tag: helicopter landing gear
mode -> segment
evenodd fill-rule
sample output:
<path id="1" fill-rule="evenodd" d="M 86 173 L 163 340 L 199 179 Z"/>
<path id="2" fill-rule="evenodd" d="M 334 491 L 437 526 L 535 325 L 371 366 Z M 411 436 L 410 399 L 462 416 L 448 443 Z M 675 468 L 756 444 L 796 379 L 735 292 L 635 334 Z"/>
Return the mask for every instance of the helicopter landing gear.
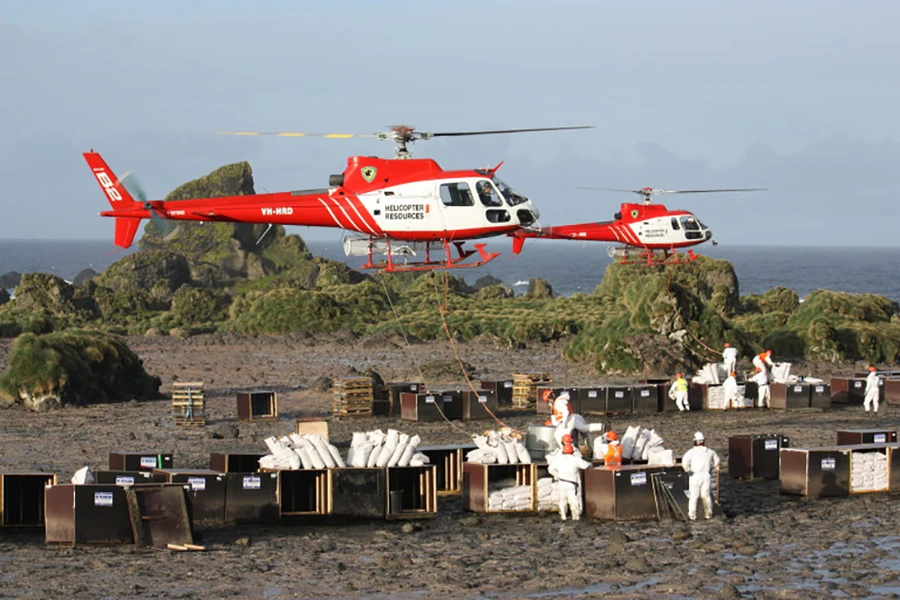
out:
<path id="1" fill-rule="evenodd" d="M 469 268 L 481 266 L 501 255 L 499 252 L 487 252 L 485 243 L 473 243 L 474 249 L 463 248 L 466 242 L 445 240 L 442 241 L 445 256 L 444 260 L 433 260 L 431 254 L 433 242 L 424 242 L 424 260 L 409 261 L 409 256 L 417 256 L 417 252 L 408 245 L 393 249 L 390 239 L 379 239 L 378 242 L 383 242 L 386 247 L 383 251 L 386 257 L 386 261 L 375 263 L 373 259 L 376 240 L 372 239 L 368 245 L 367 262 L 360 268 L 367 269 L 377 269 L 388 272 L 422 271 L 431 270 Z M 466 263 L 463 262 L 477 253 L 479 259 L 474 262 Z M 404 256 L 402 263 L 395 262 L 395 255 Z M 457 251 L 454 257 L 453 247 Z"/>

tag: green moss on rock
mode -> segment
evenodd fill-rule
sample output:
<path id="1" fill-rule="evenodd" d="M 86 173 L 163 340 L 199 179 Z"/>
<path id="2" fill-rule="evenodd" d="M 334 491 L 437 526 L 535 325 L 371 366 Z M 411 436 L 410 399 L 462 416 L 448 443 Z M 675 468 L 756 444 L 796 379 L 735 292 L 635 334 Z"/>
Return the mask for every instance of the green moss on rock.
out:
<path id="1" fill-rule="evenodd" d="M 7 403 L 22 402 L 28 409 L 41 410 L 67 404 L 84 404 L 117 400 L 154 398 L 158 396 L 160 380 L 147 374 L 138 358 L 119 337 L 96 331 L 71 330 L 43 335 L 23 334 L 12 345 L 7 369 L 0 376 L 0 390 Z"/>

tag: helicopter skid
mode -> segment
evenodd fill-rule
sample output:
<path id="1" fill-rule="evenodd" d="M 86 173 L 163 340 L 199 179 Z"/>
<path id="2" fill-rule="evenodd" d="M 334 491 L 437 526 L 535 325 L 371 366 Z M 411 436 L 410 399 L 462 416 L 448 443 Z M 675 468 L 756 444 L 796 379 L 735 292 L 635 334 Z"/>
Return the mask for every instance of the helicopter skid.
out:
<path id="1" fill-rule="evenodd" d="M 361 267 L 365 269 L 376 269 L 387 272 L 426 271 L 430 270 L 470 268 L 481 266 L 500 256 L 500 253 L 490 253 L 485 250 L 486 244 L 482 243 L 474 244 L 474 249 L 463 249 L 465 242 L 454 242 L 444 241 L 445 260 L 432 260 L 430 253 L 430 244 L 426 244 L 425 256 L 424 260 L 412 261 L 405 259 L 402 263 L 394 262 L 394 254 L 391 250 L 389 241 L 387 244 L 386 261 L 374 263 L 371 252 L 366 264 Z M 480 259 L 475 262 L 467 263 L 462 262 L 477 253 Z M 457 256 L 453 257 L 451 250 L 451 245 L 456 248 Z"/>
<path id="2" fill-rule="evenodd" d="M 611 247 L 608 252 L 609 256 L 613 258 L 618 258 L 621 264 L 635 264 L 658 265 L 681 264 L 694 262 L 699 256 L 689 249 L 684 253 L 680 253 L 673 248 L 669 249 L 643 249 L 628 247 Z"/>

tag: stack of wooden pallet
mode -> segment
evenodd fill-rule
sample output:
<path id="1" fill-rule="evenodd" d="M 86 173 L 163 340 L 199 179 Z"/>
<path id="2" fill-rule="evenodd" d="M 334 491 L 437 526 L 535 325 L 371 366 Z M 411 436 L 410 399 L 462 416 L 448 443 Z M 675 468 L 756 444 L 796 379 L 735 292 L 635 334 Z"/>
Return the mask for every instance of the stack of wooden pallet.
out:
<path id="1" fill-rule="evenodd" d="M 174 424 L 181 426 L 205 426 L 206 422 L 203 382 L 174 382 L 173 386 L 172 401 L 172 412 Z"/>
<path id="2" fill-rule="evenodd" d="M 342 378 L 334 381 L 334 393 L 333 412 L 334 416 L 371 416 L 373 411 L 373 380 L 368 377 L 357 377 L 353 378 Z"/>
<path id="3" fill-rule="evenodd" d="M 536 387 L 545 387 L 552 383 L 552 375 L 548 373 L 530 372 L 524 373 L 514 374 L 513 381 L 513 388 L 512 401 L 514 406 L 525 407 L 534 405 L 536 400 Z"/>

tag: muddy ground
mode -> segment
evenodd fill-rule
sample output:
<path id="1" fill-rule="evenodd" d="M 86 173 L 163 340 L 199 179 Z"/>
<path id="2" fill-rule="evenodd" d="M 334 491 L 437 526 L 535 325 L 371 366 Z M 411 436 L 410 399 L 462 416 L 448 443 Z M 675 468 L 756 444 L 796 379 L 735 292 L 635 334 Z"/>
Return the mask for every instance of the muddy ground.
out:
<path id="1" fill-rule="evenodd" d="M 0 532 L 0 598 L 193 598 L 244 597 L 287 598 L 516 598 L 601 597 L 719 598 L 896 597 L 900 594 L 900 532 L 897 495 L 871 494 L 842 499 L 809 500 L 779 494 L 777 482 L 739 482 L 722 477 L 722 504 L 728 516 L 694 525 L 674 521 L 627 523 L 588 521 L 562 523 L 553 513 L 521 516 L 464 513 L 459 497 L 440 497 L 438 518 L 422 521 L 246 526 L 199 532 L 207 552 L 183 553 L 127 546 L 62 548 L 44 545 L 43 533 L 8 530 Z M 172 451 L 177 467 L 207 468 L 209 452 L 265 452 L 264 437 L 292 432 L 295 418 L 329 412 L 331 393 L 312 390 L 318 377 L 338 377 L 372 367 L 389 380 L 418 380 L 418 366 L 426 365 L 426 384 L 462 382 L 451 347 L 446 343 L 407 345 L 400 340 L 367 340 L 290 337 L 238 337 L 219 335 L 189 339 L 135 338 L 128 340 L 151 373 L 161 377 L 166 394 L 173 380 L 204 380 L 207 389 L 209 424 L 206 430 L 173 429 L 167 401 L 127 402 L 35 414 L 13 409 L 0 412 L 0 472 L 51 471 L 65 481 L 82 465 L 106 469 L 108 451 Z M 796 447 L 834 444 L 836 429 L 868 428 L 874 425 L 856 408 L 823 412 L 742 411 L 636 415 L 612 418 L 617 430 L 633 424 L 654 428 L 679 455 L 688 449 L 693 431 L 700 429 L 727 465 L 727 438 L 734 434 L 771 433 L 786 435 Z M 557 382 L 573 385 L 602 381 L 585 366 L 563 363 L 555 345 L 516 350 L 481 341 L 458 345 L 459 356 L 485 378 L 506 377 L 517 371 L 551 371 Z M 345 453 L 352 431 L 391 427 L 421 435 L 424 444 L 468 443 L 467 434 L 497 426 L 494 422 L 418 424 L 380 417 L 336 420 L 330 424 L 331 439 Z M 280 419 L 276 422 L 237 423 L 235 390 L 259 387 L 278 390 Z M 509 410 L 498 414 L 504 422 L 519 429 L 542 419 L 529 412 Z M 899 428 L 900 414 L 895 407 L 879 417 L 877 427 Z M 820 365 L 811 373 L 825 376 L 829 370 L 854 370 Z M 5 365 L 9 343 L 0 343 L 0 369 Z"/>

